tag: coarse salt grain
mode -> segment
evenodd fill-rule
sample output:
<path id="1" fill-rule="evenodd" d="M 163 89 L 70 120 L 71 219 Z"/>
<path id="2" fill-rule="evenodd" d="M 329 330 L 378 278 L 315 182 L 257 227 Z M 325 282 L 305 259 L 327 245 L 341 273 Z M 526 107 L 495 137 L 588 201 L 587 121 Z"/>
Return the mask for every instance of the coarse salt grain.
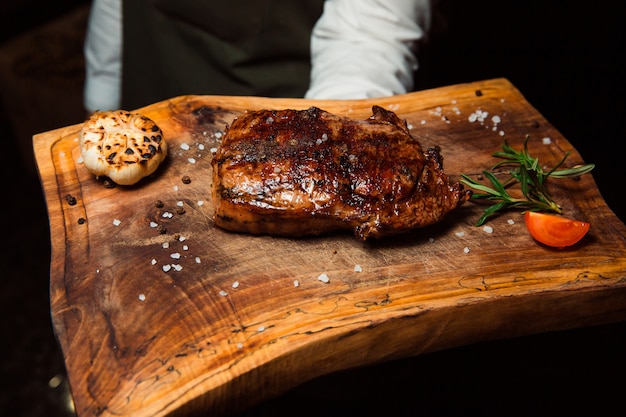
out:
<path id="1" fill-rule="evenodd" d="M 198 202 L 197 200 L 197 205 L 200 206 L 202 206 L 204 203 L 204 201 L 200 200 Z"/>
<path id="2" fill-rule="evenodd" d="M 465 235 L 465 233 L 461 231 L 457 232 L 455 232 L 455 235 L 458 237 L 464 237 Z"/>
<path id="3" fill-rule="evenodd" d="M 470 251 L 469 247 L 465 247 L 463 250 L 466 254 L 470 252 Z"/>
<path id="4" fill-rule="evenodd" d="M 186 239 L 186 237 L 184 236 L 179 236 L 178 240 L 181 242 L 184 242 Z"/>
<path id="5" fill-rule="evenodd" d="M 157 261 L 156 259 L 152 259 L 151 261 L 151 265 L 156 265 Z"/>
<path id="6" fill-rule="evenodd" d="M 237 343 L 237 347 L 238 349 L 242 349 L 243 348 L 243 344 L 240 342 L 241 343 Z"/>
<path id="7" fill-rule="evenodd" d="M 82 164 L 83 162 L 83 157 L 81 156 L 79 156 L 76 161 L 78 164 Z"/>
<path id="8" fill-rule="evenodd" d="M 218 148 L 214 147 L 212 147 L 211 149 L 210 147 L 210 151 L 213 155 L 214 154 L 217 152 Z"/>
<path id="9" fill-rule="evenodd" d="M 259 326 L 258 331 L 258 332 L 262 332 L 265 331 L 265 327 L 263 326 Z"/>
<path id="10" fill-rule="evenodd" d="M 362 267 L 358 264 L 357 263 L 354 267 L 354 272 L 361 272 L 363 271 Z"/>
<path id="11" fill-rule="evenodd" d="M 166 264 L 162 266 L 163 271 L 166 272 L 170 271 L 172 267 L 170 264 Z"/>
<path id="12" fill-rule="evenodd" d="M 319 275 L 317 279 L 322 282 L 327 283 L 330 281 L 330 280 L 326 273 L 323 273 Z"/>
<path id="13" fill-rule="evenodd" d="M 162 248 L 166 249 L 169 248 L 169 242 L 163 242 L 162 244 Z"/>
<path id="14" fill-rule="evenodd" d="M 200 150 L 204 150 L 205 148 L 206 147 L 202 144 L 198 144 L 199 151 Z"/>
<path id="15" fill-rule="evenodd" d="M 145 301 L 146 298 L 144 294 L 139 294 L 138 299 L 141 301 Z"/>
<path id="16" fill-rule="evenodd" d="M 431 238 L 428 239 L 429 243 L 434 243 L 435 241 L 435 239 L 431 237 Z"/>
<path id="17" fill-rule="evenodd" d="M 173 188 L 174 191 L 178 191 L 179 189 L 179 188 L 176 184 Z"/>
<path id="18" fill-rule="evenodd" d="M 497 125 L 498 124 L 502 121 L 501 120 L 500 116 L 496 115 L 494 115 L 491 120 L 492 120 L 493 123 Z"/>
<path id="19" fill-rule="evenodd" d="M 483 227 L 483 231 L 487 233 L 493 233 L 493 228 L 491 226 L 487 226 L 487 225 Z"/>
<path id="20" fill-rule="evenodd" d="M 228 293 L 226 291 L 222 290 L 220 290 L 219 293 L 220 296 L 224 297 L 228 295 Z"/>
<path id="21" fill-rule="evenodd" d="M 180 145 L 181 149 L 185 150 L 189 150 L 190 148 L 190 147 L 187 143 L 183 143 Z"/>
<path id="22" fill-rule="evenodd" d="M 188 162 L 192 164 L 195 164 L 196 161 L 195 158 L 188 158 Z"/>
<path id="23" fill-rule="evenodd" d="M 187 245 L 183 245 L 182 249 L 185 251 L 189 251 L 187 250 L 189 249 Z"/>
<path id="24" fill-rule="evenodd" d="M 196 257 L 195 260 L 196 263 L 199 264 L 201 263 L 201 261 L 200 257 Z"/>
<path id="25" fill-rule="evenodd" d="M 233 282 L 232 287 L 233 288 L 237 288 L 239 287 L 239 283 L 240 282 L 237 281 Z"/>
<path id="26" fill-rule="evenodd" d="M 515 224 L 515 221 L 513 219 L 509 219 L 508 218 L 507 223 L 511 225 Z"/>
<path id="27" fill-rule="evenodd" d="M 294 288 L 295 287 L 299 287 L 299 279 L 298 281 L 297 279 L 293 281 Z"/>
<path id="28" fill-rule="evenodd" d="M 170 257 L 174 259 L 180 259 L 181 256 L 180 253 L 173 253 L 169 255 L 171 256 Z"/>
<path id="29" fill-rule="evenodd" d="M 545 137 L 542 139 L 542 143 L 545 145 L 547 145 L 551 144 L 551 138 L 547 137 Z"/>
<path id="30" fill-rule="evenodd" d="M 172 218 L 173 216 L 174 215 L 170 212 L 167 212 L 167 211 L 162 214 L 163 219 L 164 218 Z M 156 227 L 155 225 L 154 227 Z"/>
<path id="31" fill-rule="evenodd" d="M 176 271 L 180 271 L 184 268 L 179 264 L 172 264 L 172 266 Z"/>
<path id="32" fill-rule="evenodd" d="M 184 202 L 182 201 L 177 201 L 176 205 L 179 207 L 183 207 L 184 206 Z"/>
<path id="33" fill-rule="evenodd" d="M 158 223 L 154 222 L 150 222 L 150 227 L 152 228 L 156 228 L 158 225 Z"/>
<path id="34" fill-rule="evenodd" d="M 483 111 L 479 109 L 478 109 L 472 113 L 468 116 L 468 121 L 471 123 L 477 122 L 477 121 L 482 123 L 488 115 L 488 113 Z"/>
<path id="35" fill-rule="evenodd" d="M 113 223 L 113 225 L 117 227 L 118 226 L 121 224 L 121 220 L 117 219 L 114 219 L 112 223 Z"/>

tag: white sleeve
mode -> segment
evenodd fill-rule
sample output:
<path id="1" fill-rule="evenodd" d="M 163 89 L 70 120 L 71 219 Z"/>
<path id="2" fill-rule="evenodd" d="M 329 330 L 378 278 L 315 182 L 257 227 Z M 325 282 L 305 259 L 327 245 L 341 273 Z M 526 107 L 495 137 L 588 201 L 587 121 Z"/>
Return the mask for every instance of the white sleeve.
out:
<path id="1" fill-rule="evenodd" d="M 86 109 L 91 112 L 98 110 L 112 110 L 119 109 L 121 98 L 122 44 L 122 0 L 94 0 L 91 7 L 84 49 L 86 70 L 86 76 L 84 90 L 84 104 Z"/>
<path id="2" fill-rule="evenodd" d="M 427 0 L 326 0 L 323 13 L 314 28 L 311 37 L 311 57 L 312 65 L 310 86 L 305 97 L 316 99 L 355 99 L 387 96 L 404 93 L 412 90 L 414 73 L 417 69 L 417 44 L 426 38 L 431 22 L 431 2 Z"/>

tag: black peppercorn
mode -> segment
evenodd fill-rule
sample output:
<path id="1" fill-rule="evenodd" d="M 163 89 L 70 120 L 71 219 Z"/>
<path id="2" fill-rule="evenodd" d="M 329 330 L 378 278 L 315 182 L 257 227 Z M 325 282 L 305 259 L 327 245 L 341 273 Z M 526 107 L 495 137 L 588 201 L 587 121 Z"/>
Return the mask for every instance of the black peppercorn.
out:
<path id="1" fill-rule="evenodd" d="M 69 194 L 68 193 L 65 197 L 66 202 L 70 205 L 72 206 L 76 204 L 76 198 Z"/>

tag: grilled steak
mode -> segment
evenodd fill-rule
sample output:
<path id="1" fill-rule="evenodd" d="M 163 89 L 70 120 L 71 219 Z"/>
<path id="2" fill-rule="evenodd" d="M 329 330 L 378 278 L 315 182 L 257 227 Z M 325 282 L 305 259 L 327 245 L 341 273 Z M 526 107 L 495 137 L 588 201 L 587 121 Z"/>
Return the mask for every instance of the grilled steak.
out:
<path id="1" fill-rule="evenodd" d="M 213 160 L 213 197 L 215 209 L 214 221 L 217 226 L 229 231 L 288 236 L 316 235 L 348 228 L 360 239 L 396 234 L 435 223 L 470 197 L 471 192 L 458 183 L 451 183 L 443 170 L 442 158 L 437 147 L 423 151 L 421 145 L 410 133 L 405 122 L 392 112 L 374 105 L 372 116 L 365 120 L 355 120 L 338 116 L 314 107 L 304 110 L 265 110 L 245 112 L 232 122 Z"/>

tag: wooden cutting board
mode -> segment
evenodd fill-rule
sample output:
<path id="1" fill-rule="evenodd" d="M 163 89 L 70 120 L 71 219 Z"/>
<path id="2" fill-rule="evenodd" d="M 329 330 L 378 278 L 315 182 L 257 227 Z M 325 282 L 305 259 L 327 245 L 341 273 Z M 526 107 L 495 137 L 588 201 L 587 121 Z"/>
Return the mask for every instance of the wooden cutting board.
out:
<path id="1" fill-rule="evenodd" d="M 243 97 L 185 96 L 151 105 L 139 110 L 160 124 L 171 152 L 157 174 L 132 187 L 108 188 L 79 162 L 78 124 L 34 136 L 34 148 L 49 211 L 52 245 L 50 294 L 52 321 L 63 352 L 78 416 L 160 416 L 206 409 L 214 416 L 239 411 L 315 377 L 337 371 L 482 341 L 626 320 L 626 227 L 605 204 L 591 175 L 552 182 L 551 191 L 569 216 L 591 222 L 591 231 L 579 245 L 560 251 L 537 244 L 527 233 L 520 212 L 510 212 L 489 221 L 492 233 L 474 225 L 484 207 L 471 201 L 438 224 L 399 237 L 371 242 L 357 241 L 350 233 L 303 239 L 262 237 L 227 233 L 214 227 L 210 194 L 211 155 L 227 125 L 243 110 L 266 108 L 306 108 L 312 105 L 346 116 L 368 118 L 375 103 L 405 118 L 424 147 L 440 145 L 446 171 L 456 180 L 461 172 L 475 176 L 495 162 L 490 153 L 499 151 L 504 137 L 517 149 L 530 134 L 529 149 L 545 166 L 553 166 L 568 152 L 567 165 L 584 163 L 572 145 L 524 99 L 521 93 L 505 79 L 495 79 L 379 99 L 352 101 L 316 101 Z M 329 282 L 317 279 L 325 273 Z"/>

